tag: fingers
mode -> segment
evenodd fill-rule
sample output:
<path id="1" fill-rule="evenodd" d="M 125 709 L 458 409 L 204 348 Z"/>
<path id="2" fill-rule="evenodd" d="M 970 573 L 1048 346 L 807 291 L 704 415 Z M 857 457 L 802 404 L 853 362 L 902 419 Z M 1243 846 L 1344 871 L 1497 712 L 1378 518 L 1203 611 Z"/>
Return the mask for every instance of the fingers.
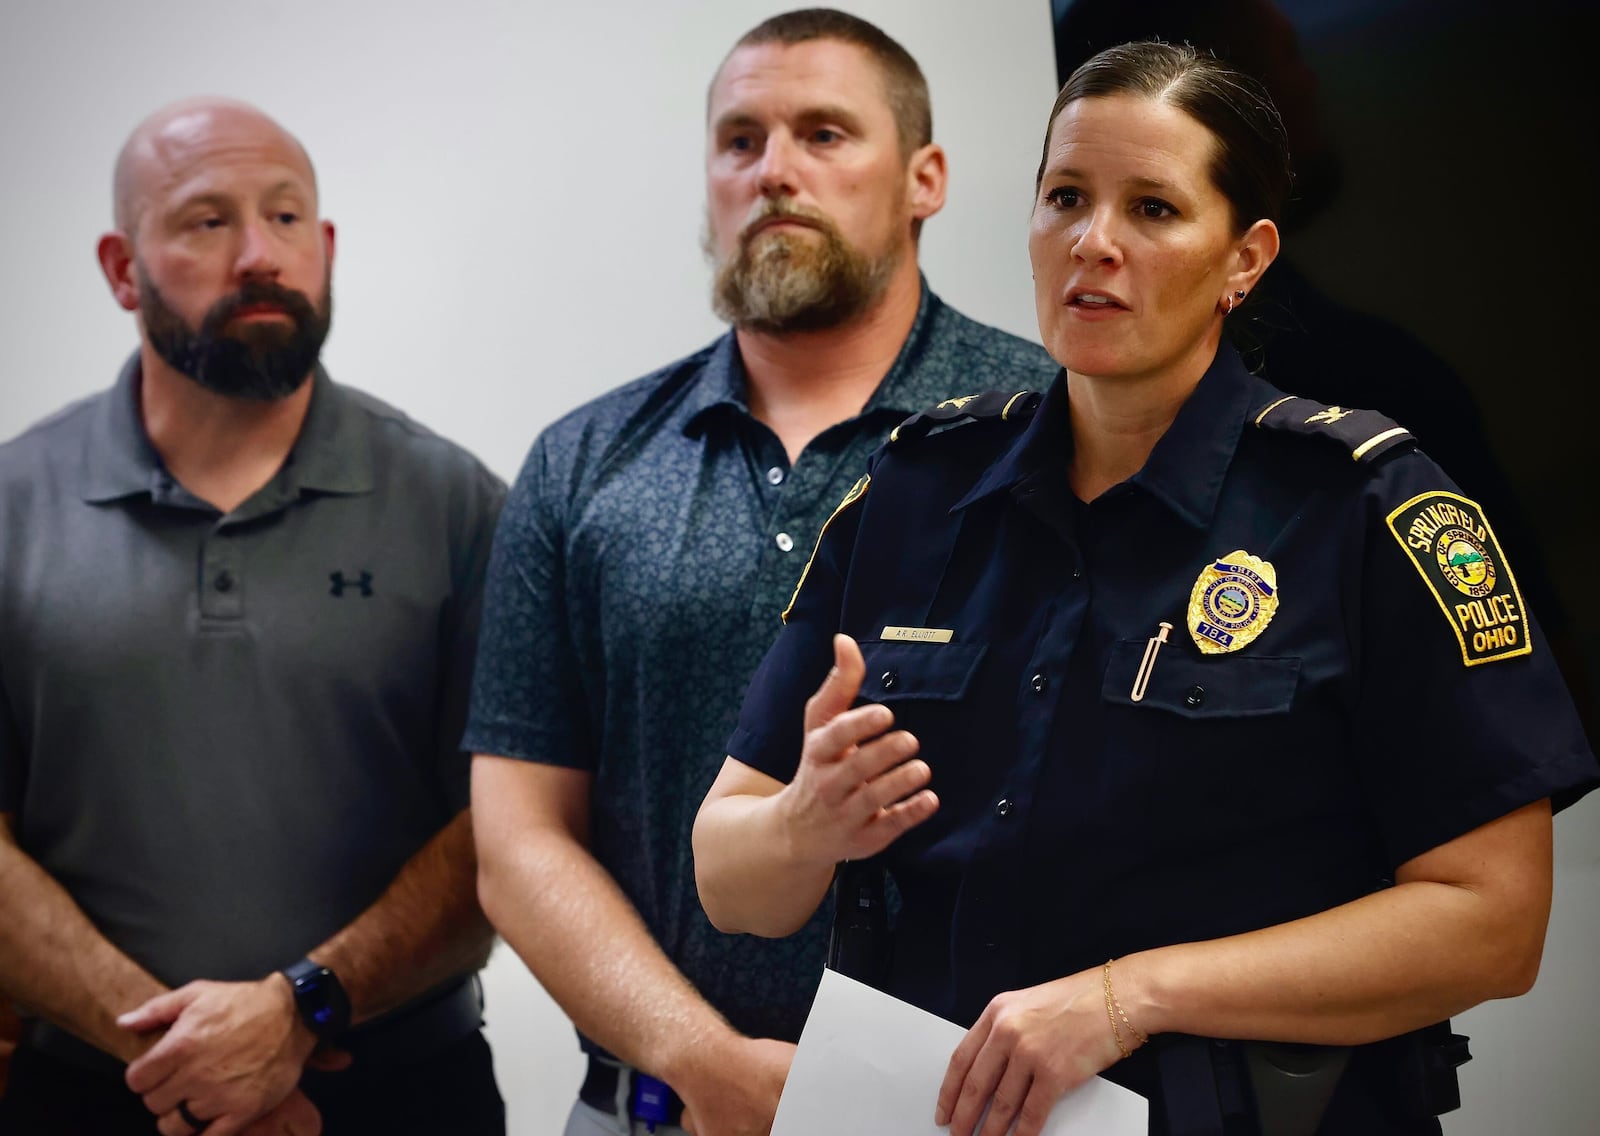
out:
<path id="1" fill-rule="evenodd" d="M 950 1123 L 972 1064 L 986 1041 L 993 1025 L 993 1006 L 987 1008 L 954 1051 L 938 1093 L 935 1118 L 936 1125 L 943 1126 Z"/>
<path id="2" fill-rule="evenodd" d="M 127 1067 L 124 1080 L 130 1090 L 141 1095 L 153 1094 L 172 1077 L 181 1063 L 182 1055 L 182 1037 L 175 1033 L 168 1033 L 157 1044 Z M 180 1096 L 159 1099 L 162 1107 L 151 1106 L 153 1112 L 159 1114 L 173 1109 Z"/>
<path id="3" fill-rule="evenodd" d="M 307 1061 L 307 1067 L 322 1072 L 339 1072 L 349 1068 L 353 1060 L 352 1055 L 347 1051 L 325 1044 L 319 1044 Z"/>
<path id="4" fill-rule="evenodd" d="M 852 859 L 864 858 L 881 852 L 902 834 L 931 817 L 937 810 L 939 804 L 937 796 L 930 790 L 925 790 L 912 797 L 885 809 L 866 826 Z"/>
<path id="5" fill-rule="evenodd" d="M 825 724 L 851 707 L 858 695 L 865 673 L 865 664 L 859 648 L 853 639 L 843 634 L 836 634 L 833 639 L 834 665 L 817 691 L 806 703 L 803 728 L 808 732 Z"/>
<path id="6" fill-rule="evenodd" d="M 698 1136 L 698 1128 L 695 1116 L 692 1110 L 686 1106 L 683 1110 L 679 1121 L 680 1126 L 688 1136 Z"/>
<path id="7" fill-rule="evenodd" d="M 117 1017 L 116 1022 L 119 1027 L 138 1033 L 144 1033 L 171 1025 L 180 1015 L 197 993 L 193 983 L 176 990 L 167 992 L 150 999 L 140 1006 Z"/>
<path id="8" fill-rule="evenodd" d="M 1005 1064 L 1003 1074 L 992 1096 L 988 1113 L 980 1132 L 980 1136 L 1004 1136 L 1011 1128 L 1013 1120 L 1017 1118 L 1029 1096 L 1033 1078 L 1021 1062 L 1012 1059 Z"/>

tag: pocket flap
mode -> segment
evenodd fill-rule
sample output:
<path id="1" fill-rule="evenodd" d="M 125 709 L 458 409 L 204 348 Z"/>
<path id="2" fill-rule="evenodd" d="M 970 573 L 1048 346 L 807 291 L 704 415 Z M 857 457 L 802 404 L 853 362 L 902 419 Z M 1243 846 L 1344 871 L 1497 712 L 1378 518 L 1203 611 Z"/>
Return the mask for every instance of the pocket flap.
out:
<path id="1" fill-rule="evenodd" d="M 951 642 L 942 644 L 909 642 L 867 641 L 860 644 L 866 664 L 866 673 L 860 697 L 868 701 L 889 701 L 900 699 L 958 700 L 964 696 L 986 648 L 984 644 Z"/>
<path id="2" fill-rule="evenodd" d="M 1301 663 L 1299 657 L 1264 657 L 1234 654 L 1197 658 L 1169 643 L 1159 650 L 1142 701 L 1135 703 L 1130 695 L 1146 650 L 1147 640 L 1125 640 L 1114 643 L 1104 677 L 1102 698 L 1109 703 L 1168 711 L 1190 718 L 1253 717 L 1287 713 L 1292 706 Z"/>

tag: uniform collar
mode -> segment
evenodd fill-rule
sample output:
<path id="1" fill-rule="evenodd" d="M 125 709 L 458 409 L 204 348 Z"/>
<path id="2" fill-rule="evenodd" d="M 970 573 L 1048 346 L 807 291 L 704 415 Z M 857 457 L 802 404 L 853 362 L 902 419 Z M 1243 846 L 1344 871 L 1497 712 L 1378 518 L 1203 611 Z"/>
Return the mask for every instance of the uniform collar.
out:
<path id="1" fill-rule="evenodd" d="M 1225 476 L 1235 453 L 1250 408 L 1263 402 L 1271 389 L 1245 369 L 1236 351 L 1225 342 L 1144 465 L 1128 482 L 1162 502 L 1188 524 L 1201 529 L 1210 523 Z M 1072 449 L 1067 375 L 1063 370 L 1054 381 L 1025 431 L 983 474 L 952 511 L 984 497 L 1029 482 L 1063 480 Z"/>
<path id="2" fill-rule="evenodd" d="M 373 490 L 375 483 L 369 422 L 319 364 L 312 375 L 313 391 L 305 422 L 282 470 L 262 492 L 285 498 L 306 490 L 334 493 L 358 493 Z M 89 503 L 104 503 L 140 495 L 161 499 L 173 491 L 173 481 L 145 431 L 139 409 L 139 391 L 142 377 L 139 353 L 135 352 L 124 364 L 111 391 L 99 401 L 85 439 L 82 498 Z"/>
<path id="3" fill-rule="evenodd" d="M 949 396 L 950 383 L 960 377 L 953 374 L 947 353 L 938 350 L 948 318 L 946 305 L 928 287 L 925 277 L 919 276 L 920 298 L 913 324 L 897 357 L 862 410 L 862 418 L 879 412 L 904 418 Z M 731 412 L 749 415 L 748 379 L 734 334 L 731 330 L 714 344 L 696 385 L 686 398 L 684 433 L 692 436 L 703 431 L 710 416 Z"/>

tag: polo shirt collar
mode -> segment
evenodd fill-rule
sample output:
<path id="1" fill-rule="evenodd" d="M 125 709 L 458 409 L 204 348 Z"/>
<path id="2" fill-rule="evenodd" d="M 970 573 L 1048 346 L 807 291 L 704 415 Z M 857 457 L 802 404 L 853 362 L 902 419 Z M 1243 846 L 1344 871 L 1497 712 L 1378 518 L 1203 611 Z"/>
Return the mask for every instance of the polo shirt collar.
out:
<path id="1" fill-rule="evenodd" d="M 124 364 L 112 389 L 97 401 L 85 439 L 82 498 L 88 503 L 104 503 L 142 494 L 157 495 L 170 485 L 170 480 L 143 427 L 139 412 L 140 356 L 136 350 Z"/>
<path id="2" fill-rule="evenodd" d="M 1260 401 L 1266 385 L 1246 371 L 1236 351 L 1225 343 L 1140 470 L 1128 482 L 1164 503 L 1188 525 L 1201 529 L 1211 522 L 1221 488 L 1239 441 L 1249 409 Z M 982 473 L 973 488 L 953 507 L 952 512 L 984 497 L 1037 478 L 1064 478 L 1072 447 L 1067 375 L 1063 370 L 1054 381 L 1022 436 Z"/>
<path id="3" fill-rule="evenodd" d="M 319 363 L 313 372 L 313 391 L 305 422 L 280 476 L 288 475 L 289 488 L 337 494 L 371 493 L 376 486 L 370 416 L 356 405 L 352 396 L 334 383 Z"/>
<path id="4" fill-rule="evenodd" d="M 366 493 L 376 486 L 369 421 L 318 364 L 312 376 L 313 392 L 305 421 L 282 470 L 262 492 L 293 495 L 303 490 L 337 493 Z M 139 390 L 142 377 L 139 352 L 135 352 L 124 364 L 112 389 L 99 401 L 85 439 L 83 499 L 91 503 L 104 503 L 145 494 L 159 499 L 172 490 L 172 481 L 144 428 L 139 407 Z"/>
<path id="5" fill-rule="evenodd" d="M 862 417 L 881 412 L 907 417 L 948 397 L 952 381 L 962 376 L 953 375 L 948 352 L 938 351 L 945 304 L 929 289 L 925 277 L 919 276 L 920 298 L 913 324 L 896 359 L 862 410 Z M 693 390 L 686 395 L 684 434 L 698 433 L 712 414 L 730 412 L 749 414 L 748 379 L 732 329 L 714 344 Z"/>

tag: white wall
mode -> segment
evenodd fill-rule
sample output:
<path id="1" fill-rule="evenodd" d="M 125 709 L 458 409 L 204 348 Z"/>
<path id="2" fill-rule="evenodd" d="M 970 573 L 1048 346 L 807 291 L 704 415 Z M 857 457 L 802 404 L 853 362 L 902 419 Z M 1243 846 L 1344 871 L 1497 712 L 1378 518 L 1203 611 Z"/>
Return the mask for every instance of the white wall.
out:
<path id="1" fill-rule="evenodd" d="M 756 0 L 282 0 L 266 7 L 213 0 L 0 0 L 0 438 L 9 437 L 61 403 L 107 385 L 135 339 L 131 319 L 109 300 L 92 256 L 95 238 L 109 224 L 111 160 L 127 132 L 144 114 L 172 98 L 205 92 L 255 101 L 301 137 L 319 165 L 325 213 L 339 224 L 335 328 L 325 358 L 342 380 L 368 388 L 477 452 L 510 479 L 535 432 L 567 408 L 699 346 L 719 330 L 706 305 L 707 275 L 699 250 L 704 87 L 726 47 L 755 21 L 791 5 Z M 1025 335 L 1036 335 L 1024 245 L 1029 187 L 1054 86 L 1048 0 L 877 0 L 842 4 L 883 25 L 922 62 L 934 92 L 936 134 L 951 152 L 952 183 L 946 210 L 924 232 L 923 263 L 939 292 L 967 313 Z M 1545 977 L 1530 999 L 1474 1014 L 1480 1057 L 1465 1078 L 1469 1106 L 1479 1111 L 1447 1124 L 1452 1134 L 1579 1131 L 1578 1117 L 1600 1111 L 1600 1079 L 1585 1076 L 1583 1031 L 1595 1017 L 1593 946 L 1600 930 L 1600 814 L 1593 806 L 1565 826 L 1561 886 Z M 488 971 L 490 1033 L 515 1135 L 558 1132 L 582 1064 L 564 1019 L 518 962 L 503 948 Z"/>

